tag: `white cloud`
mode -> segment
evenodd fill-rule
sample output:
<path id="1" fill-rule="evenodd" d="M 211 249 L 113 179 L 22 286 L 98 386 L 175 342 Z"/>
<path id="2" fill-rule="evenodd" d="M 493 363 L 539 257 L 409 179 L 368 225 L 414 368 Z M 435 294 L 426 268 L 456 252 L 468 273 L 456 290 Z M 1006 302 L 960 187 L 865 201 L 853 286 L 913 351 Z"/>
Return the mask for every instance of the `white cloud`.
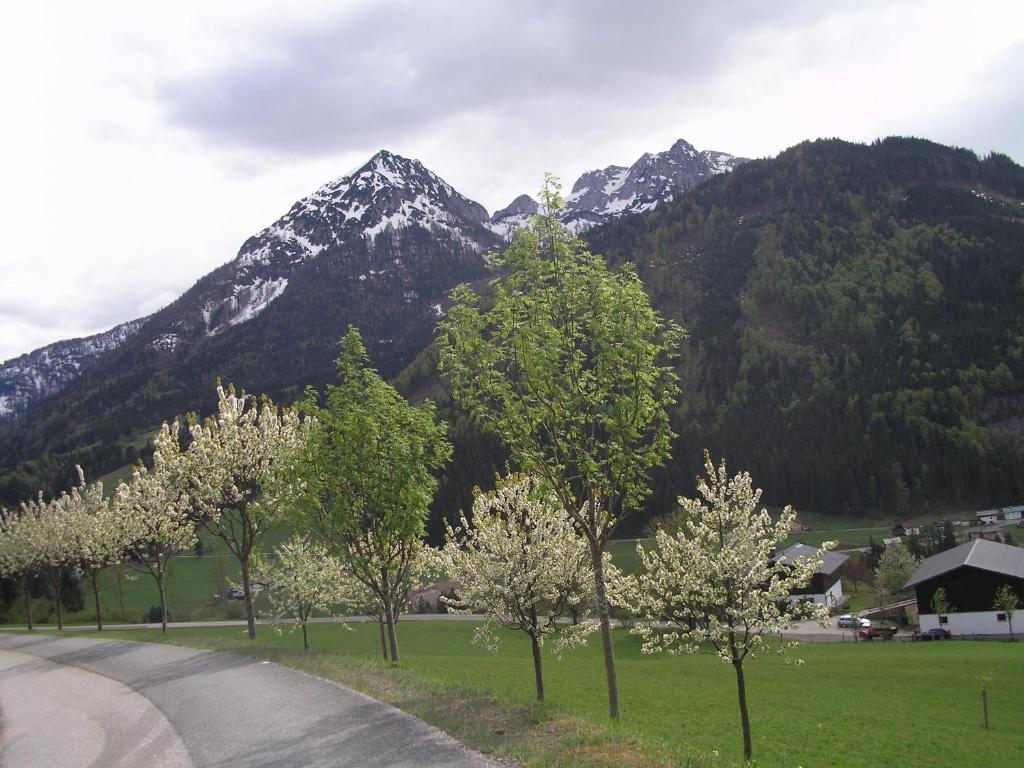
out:
<path id="1" fill-rule="evenodd" d="M 631 162 L 644 151 L 664 149 L 681 136 L 697 146 L 753 156 L 769 155 L 806 138 L 831 135 L 860 141 L 898 132 L 1024 157 L 1019 60 L 1024 38 L 1024 6 L 1014 2 L 972 2 L 970 9 L 946 0 L 846 4 L 745 2 L 734 4 L 651 2 L 638 8 L 615 2 L 490 4 L 472 3 L 302 4 L 251 1 L 230 3 L 21 3 L 6 9 L 0 36 L 0 70 L 7 108 L 0 129 L 0 275 L 0 360 L 67 336 L 96 332 L 164 305 L 212 268 L 232 258 L 244 239 L 282 214 L 296 198 L 356 166 L 380 146 L 416 158 L 491 210 L 538 186 L 545 169 L 559 173 L 569 185 L 583 169 Z"/>

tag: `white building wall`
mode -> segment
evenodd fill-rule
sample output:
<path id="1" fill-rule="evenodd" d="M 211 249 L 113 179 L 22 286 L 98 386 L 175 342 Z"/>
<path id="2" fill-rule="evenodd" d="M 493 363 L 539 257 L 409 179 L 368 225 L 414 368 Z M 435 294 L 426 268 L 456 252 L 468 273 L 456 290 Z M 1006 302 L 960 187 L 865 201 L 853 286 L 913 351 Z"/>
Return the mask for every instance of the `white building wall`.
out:
<path id="1" fill-rule="evenodd" d="M 838 606 L 843 596 L 842 583 L 840 579 L 828 589 L 826 593 L 792 595 L 787 598 L 788 602 L 798 602 L 804 600 L 811 600 L 820 605 L 824 605 L 829 608 L 834 608 Z"/>
<path id="2" fill-rule="evenodd" d="M 997 621 L 997 611 L 982 612 L 950 613 L 944 614 L 948 620 L 943 626 L 953 635 L 1009 635 L 1009 621 Z M 940 627 L 937 614 L 920 614 L 919 619 L 921 631 Z M 1024 611 L 1015 613 L 1015 620 L 1014 633 L 1024 632 Z"/>
<path id="3" fill-rule="evenodd" d="M 824 604 L 830 607 L 833 607 L 839 605 L 843 597 L 842 579 L 838 579 L 833 586 L 829 589 L 824 597 Z"/>

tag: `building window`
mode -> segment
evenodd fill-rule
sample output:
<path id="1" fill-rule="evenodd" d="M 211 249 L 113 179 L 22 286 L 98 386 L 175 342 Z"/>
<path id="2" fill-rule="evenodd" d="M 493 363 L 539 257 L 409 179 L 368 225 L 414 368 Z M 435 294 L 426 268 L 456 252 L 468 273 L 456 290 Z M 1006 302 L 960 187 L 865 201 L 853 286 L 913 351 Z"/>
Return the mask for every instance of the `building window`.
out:
<path id="1" fill-rule="evenodd" d="M 948 617 L 940 614 L 939 618 L 940 624 L 944 624 L 948 623 Z"/>
<path id="2" fill-rule="evenodd" d="M 1007 620 L 1007 614 L 1005 613 L 997 613 L 996 616 L 997 621 L 1002 622 L 1008 621 Z"/>

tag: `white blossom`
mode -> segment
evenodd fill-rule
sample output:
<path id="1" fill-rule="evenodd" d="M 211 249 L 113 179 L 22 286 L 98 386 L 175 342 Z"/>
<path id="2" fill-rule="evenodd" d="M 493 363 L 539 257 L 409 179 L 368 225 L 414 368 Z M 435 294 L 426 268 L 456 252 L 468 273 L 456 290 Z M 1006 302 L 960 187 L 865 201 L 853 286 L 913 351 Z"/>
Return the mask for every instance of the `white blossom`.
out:
<path id="1" fill-rule="evenodd" d="M 553 494 L 544 490 L 537 480 L 527 476 L 516 476 L 501 482 L 495 492 L 475 494 L 472 524 L 462 515 L 460 528 L 447 527 L 446 544 L 432 556 L 434 566 L 457 584 L 455 599 L 442 598 L 453 613 L 483 613 L 486 619 L 474 636 L 474 642 L 496 651 L 499 639 L 493 628 L 497 624 L 529 634 L 533 646 L 538 698 L 543 698 L 539 651 L 547 636 L 558 632 L 557 647 L 568 648 L 585 642 L 586 635 L 598 629 L 597 623 L 587 622 L 573 626 L 560 626 L 556 619 L 573 605 L 594 602 L 589 547 L 575 532 L 572 520 Z"/>
<path id="2" fill-rule="evenodd" d="M 809 601 L 789 601 L 792 590 L 806 586 L 821 565 L 821 556 L 836 544 L 825 542 L 813 557 L 782 563 L 774 558 L 775 547 L 787 537 L 796 513 L 788 506 L 774 523 L 766 509 L 757 510 L 762 490 L 753 490 L 750 476 L 746 471 L 729 478 L 724 460 L 716 469 L 709 454 L 705 452 L 706 478 L 698 479 L 698 490 L 703 499 L 679 499 L 684 524 L 674 536 L 659 529 L 653 548 L 637 547 L 643 570 L 621 590 L 636 613 L 654 621 L 640 623 L 631 631 L 643 638 L 642 652 L 697 652 L 709 646 L 722 660 L 731 663 L 736 671 L 744 736 L 745 759 L 750 760 L 750 741 L 742 664 L 744 659 L 767 649 L 766 637 L 790 627 L 795 620 L 807 618 L 825 621 L 826 609 Z"/>
<path id="3" fill-rule="evenodd" d="M 279 469 L 287 455 L 302 442 L 302 426 L 297 412 L 291 409 L 280 409 L 266 399 L 255 405 L 254 397 L 217 385 L 218 411 L 217 416 L 191 427 L 192 443 L 187 451 L 188 465 L 187 486 L 190 490 L 192 506 L 189 511 L 193 522 L 224 541 L 241 565 L 249 634 L 255 638 L 255 620 L 251 584 L 251 560 L 265 532 L 276 521 L 279 493 L 287 489 L 276 482 Z"/>
<path id="4" fill-rule="evenodd" d="M 351 604 L 358 600 L 355 580 L 346 571 L 340 559 L 330 555 L 324 547 L 304 537 L 296 537 L 276 548 L 274 562 L 256 565 L 257 577 L 268 585 L 268 597 L 278 617 L 289 616 L 302 628 L 305 649 L 309 649 L 307 625 L 315 610 L 325 612 L 340 604 Z"/>
<path id="5" fill-rule="evenodd" d="M 153 469 L 149 471 L 141 464 L 134 469 L 132 483 L 120 482 L 112 501 L 112 507 L 119 524 L 123 527 L 124 538 L 132 566 L 150 574 L 157 583 L 160 596 L 163 629 L 166 630 L 166 609 L 165 580 L 168 563 L 174 554 L 193 545 L 196 540 L 196 528 L 189 516 L 188 463 L 179 443 L 179 424 L 176 420 L 170 424 L 164 423 L 154 439 Z"/>

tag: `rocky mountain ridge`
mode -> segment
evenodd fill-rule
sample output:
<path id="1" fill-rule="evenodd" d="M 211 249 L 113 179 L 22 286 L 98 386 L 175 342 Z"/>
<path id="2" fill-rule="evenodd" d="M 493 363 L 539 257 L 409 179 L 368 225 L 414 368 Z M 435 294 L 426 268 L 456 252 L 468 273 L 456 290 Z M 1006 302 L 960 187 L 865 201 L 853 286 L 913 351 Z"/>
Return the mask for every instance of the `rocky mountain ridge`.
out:
<path id="1" fill-rule="evenodd" d="M 15 418 L 25 412 L 31 404 L 59 391 L 103 355 L 116 349 L 137 332 L 144 322 L 144 318 L 123 323 L 105 332 L 82 338 L 59 341 L 6 361 L 0 365 L 0 420 Z"/>
<path id="2" fill-rule="evenodd" d="M 695 188 L 715 175 L 731 171 L 748 160 L 727 153 L 709 150 L 699 151 L 687 141 L 680 139 L 668 150 L 658 153 L 645 153 L 629 167 L 613 165 L 583 173 L 574 184 L 566 200 L 566 212 L 561 220 L 575 232 L 581 233 L 601 224 L 646 212 L 666 203 Z M 492 230 L 506 238 L 537 209 L 537 203 L 527 195 L 521 195 L 506 208 L 494 214 L 491 220 Z"/>
<path id="3" fill-rule="evenodd" d="M 102 360 L 120 358 L 115 368 L 159 369 L 175 359 L 199 355 L 209 358 L 220 345 L 212 341 L 257 319 L 288 296 L 293 316 L 303 301 L 294 284 L 299 274 L 320 273 L 313 293 L 326 289 L 323 279 L 328 273 L 336 290 L 324 299 L 335 304 L 345 295 L 349 304 L 360 304 L 362 294 L 396 306 L 401 317 L 418 316 L 412 336 L 429 335 L 447 291 L 460 281 L 477 279 L 486 273 L 486 254 L 499 246 L 538 209 L 536 201 L 524 194 L 493 216 L 417 161 L 382 150 L 353 172 L 331 181 L 295 203 L 282 217 L 245 241 L 234 259 L 211 272 L 169 306 L 151 316 L 123 324 L 93 338 L 50 345 L 0 365 L 0 426 L 16 423 L 35 402 L 58 393 Z M 629 169 L 616 166 L 583 174 L 568 197 L 567 223 L 579 232 L 606 221 L 644 212 L 743 162 L 725 153 L 699 153 L 688 143 L 680 140 L 666 152 L 642 155 Z M 392 347 L 396 365 L 403 359 L 387 317 L 370 318 L 364 311 L 349 313 L 339 310 L 346 320 L 382 331 L 368 343 Z"/>

